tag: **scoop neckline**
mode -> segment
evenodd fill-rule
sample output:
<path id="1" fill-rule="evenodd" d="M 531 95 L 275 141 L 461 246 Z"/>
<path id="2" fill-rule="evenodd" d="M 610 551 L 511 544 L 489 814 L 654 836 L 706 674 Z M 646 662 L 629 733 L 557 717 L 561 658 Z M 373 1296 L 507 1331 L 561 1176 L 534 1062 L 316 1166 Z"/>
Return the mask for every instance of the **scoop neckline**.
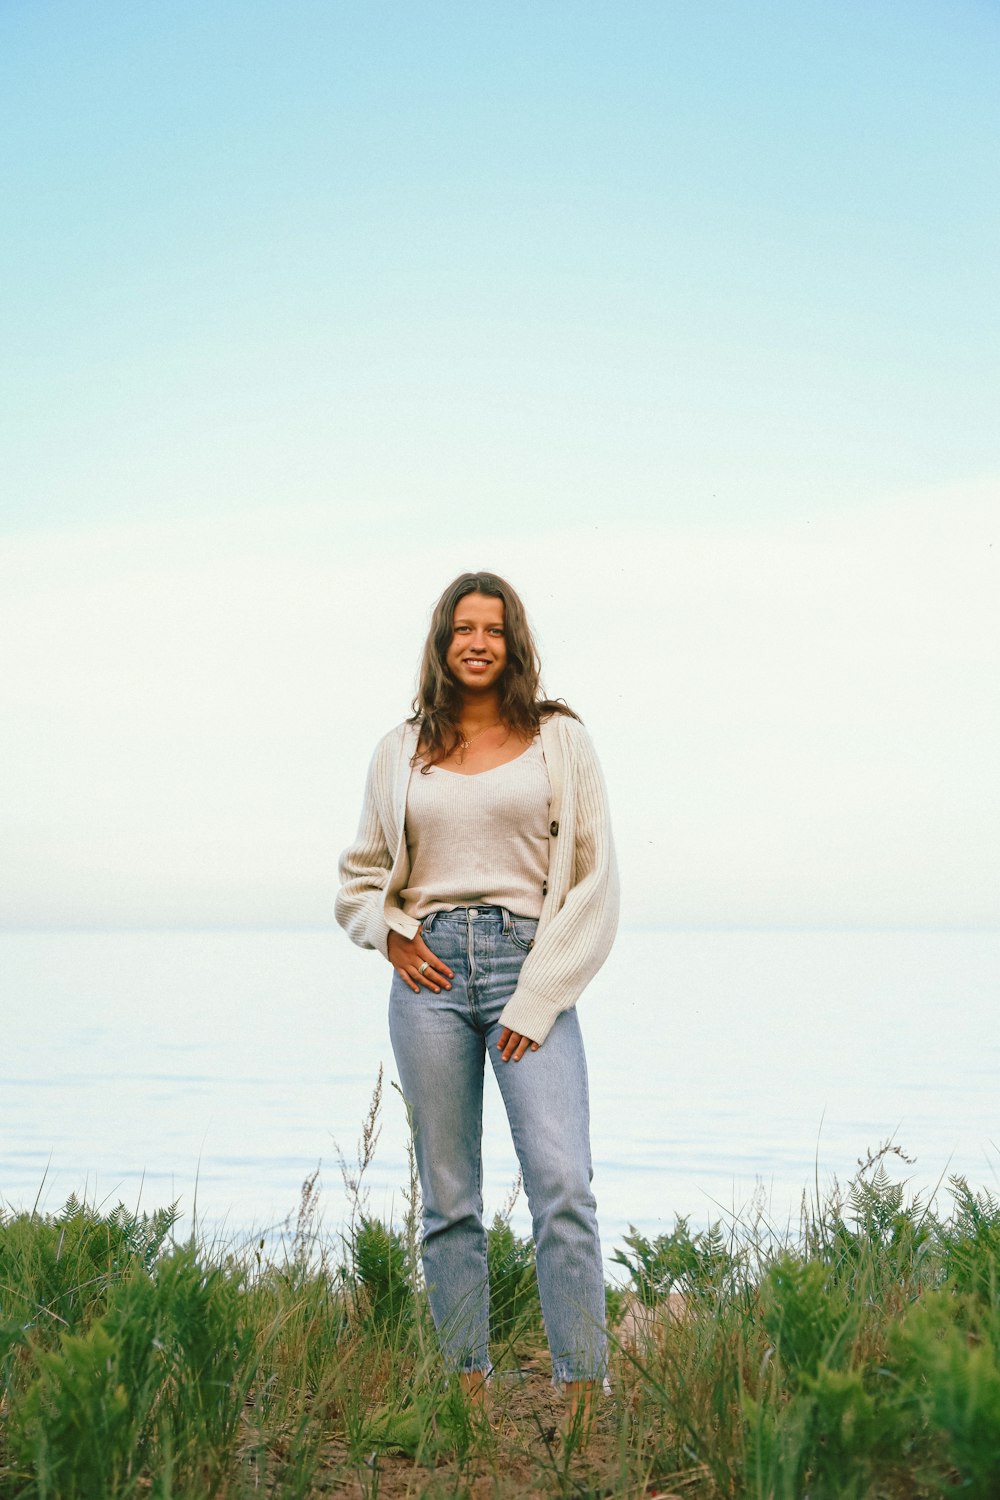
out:
<path id="1" fill-rule="evenodd" d="M 530 743 L 516 756 L 496 766 L 486 768 L 477 772 L 465 772 L 457 771 L 438 765 L 430 768 L 466 780 L 470 780 L 502 770 L 515 764 L 532 750 L 539 738 L 537 734 Z"/>

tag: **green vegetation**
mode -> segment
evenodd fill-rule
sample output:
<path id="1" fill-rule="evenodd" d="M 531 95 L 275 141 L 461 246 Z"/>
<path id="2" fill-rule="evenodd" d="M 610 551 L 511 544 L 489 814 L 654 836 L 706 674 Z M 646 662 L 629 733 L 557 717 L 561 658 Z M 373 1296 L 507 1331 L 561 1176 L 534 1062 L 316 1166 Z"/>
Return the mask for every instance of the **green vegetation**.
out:
<path id="1" fill-rule="evenodd" d="M 946 1216 L 891 1176 L 892 1146 L 867 1159 L 845 1191 L 805 1205 L 799 1235 L 776 1237 L 758 1220 L 691 1233 L 686 1219 L 652 1240 L 634 1228 L 615 1255 L 628 1284 L 608 1292 L 614 1323 L 613 1388 L 585 1453 L 557 1444 L 558 1401 L 548 1382 L 531 1246 L 510 1230 L 508 1205 L 489 1232 L 497 1368 L 491 1425 L 469 1408 L 439 1365 L 416 1258 L 417 1197 L 411 1173 L 406 1221 L 388 1226 L 370 1213 L 363 1182 L 377 1140 L 378 1092 L 359 1144 L 357 1168 L 343 1170 L 351 1201 L 348 1228 L 331 1239 L 318 1224 L 316 1179 L 305 1183 L 296 1226 L 276 1257 L 256 1243 L 239 1252 L 174 1239 L 175 1209 L 139 1217 L 119 1207 L 110 1215 L 72 1199 L 60 1213 L 0 1216 L 0 1497 L 37 1500 L 352 1495 L 660 1495 L 787 1500 L 863 1500 L 1000 1494 L 1000 1201 L 955 1177 Z"/>

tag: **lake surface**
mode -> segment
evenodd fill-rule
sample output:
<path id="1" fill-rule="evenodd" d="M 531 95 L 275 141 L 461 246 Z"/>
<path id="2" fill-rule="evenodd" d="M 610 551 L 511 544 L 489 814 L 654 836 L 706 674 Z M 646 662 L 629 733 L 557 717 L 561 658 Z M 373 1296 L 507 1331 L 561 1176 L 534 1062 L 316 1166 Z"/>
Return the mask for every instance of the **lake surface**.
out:
<path id="1" fill-rule="evenodd" d="M 889 1162 L 924 1190 L 961 1171 L 974 1187 L 998 1188 L 1000 1169 L 998 1002 L 1000 998 L 1000 932 L 629 931 L 621 934 L 612 957 L 579 1003 L 591 1070 L 594 1185 L 607 1255 L 633 1222 L 651 1235 L 672 1228 L 675 1214 L 690 1215 L 694 1226 L 762 1204 L 771 1223 L 797 1225 L 801 1193 L 849 1179 L 859 1158 L 892 1137 L 916 1163 Z M 371 1211 L 401 1217 L 407 1176 L 405 1110 L 390 1081 L 395 1075 L 385 1020 L 390 970 L 380 955 L 355 950 L 339 931 L 19 932 L 0 933 L 0 996 L 4 1005 L 0 1065 L 0 1199 L 9 1208 L 59 1208 L 71 1192 L 92 1202 L 151 1209 L 179 1199 L 184 1233 L 196 1214 L 204 1232 L 241 1243 L 294 1222 L 302 1183 L 318 1166 L 323 1223 L 335 1232 L 347 1211 L 336 1149 L 352 1159 L 380 1065 L 386 1069 L 381 1138 L 369 1177 Z M 503 1206 L 518 1171 L 497 1090 L 489 1085 L 484 1134 L 486 1214 Z M 530 1223 L 522 1196 L 512 1218 L 522 1234 Z"/>

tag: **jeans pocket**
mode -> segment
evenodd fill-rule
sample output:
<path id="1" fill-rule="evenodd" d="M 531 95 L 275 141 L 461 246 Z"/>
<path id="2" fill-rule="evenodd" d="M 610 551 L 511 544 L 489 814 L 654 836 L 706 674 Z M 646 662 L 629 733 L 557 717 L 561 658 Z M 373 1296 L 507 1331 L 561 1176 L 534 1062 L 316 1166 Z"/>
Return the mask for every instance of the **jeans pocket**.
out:
<path id="1" fill-rule="evenodd" d="M 510 917 L 509 935 L 516 946 L 526 953 L 532 948 L 538 923 L 536 919 L 512 916 Z"/>
<path id="2" fill-rule="evenodd" d="M 444 961 L 450 967 L 454 967 L 456 962 L 460 962 L 466 950 L 467 942 L 465 935 L 456 930 L 454 924 L 433 925 L 423 936 L 425 944 L 436 957 Z"/>

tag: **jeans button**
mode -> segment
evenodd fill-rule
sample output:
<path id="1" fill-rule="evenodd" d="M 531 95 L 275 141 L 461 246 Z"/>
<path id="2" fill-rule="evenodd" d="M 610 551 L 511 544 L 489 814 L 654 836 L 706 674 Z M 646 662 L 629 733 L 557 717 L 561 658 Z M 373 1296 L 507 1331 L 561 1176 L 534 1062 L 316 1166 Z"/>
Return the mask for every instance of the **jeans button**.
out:
<path id="1" fill-rule="evenodd" d="M 478 914 L 477 909 L 471 907 L 468 911 L 469 919 L 475 919 Z"/>

